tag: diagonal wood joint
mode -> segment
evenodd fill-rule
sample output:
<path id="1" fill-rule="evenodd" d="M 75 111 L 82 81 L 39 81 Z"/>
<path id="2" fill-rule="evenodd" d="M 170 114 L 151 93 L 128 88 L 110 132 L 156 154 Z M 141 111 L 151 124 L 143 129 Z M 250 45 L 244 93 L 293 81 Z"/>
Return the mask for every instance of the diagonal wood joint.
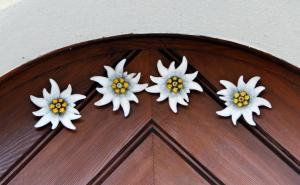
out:
<path id="1" fill-rule="evenodd" d="M 172 137 L 157 124 L 154 120 L 150 120 L 123 148 L 116 154 L 88 184 L 90 185 L 95 184 L 100 184 L 104 182 L 132 153 L 135 149 L 139 147 L 142 142 L 151 134 L 154 134 L 160 138 L 164 142 L 178 155 L 191 167 L 209 183 L 218 185 L 225 184 L 200 162 L 186 149 L 181 145 Z"/>

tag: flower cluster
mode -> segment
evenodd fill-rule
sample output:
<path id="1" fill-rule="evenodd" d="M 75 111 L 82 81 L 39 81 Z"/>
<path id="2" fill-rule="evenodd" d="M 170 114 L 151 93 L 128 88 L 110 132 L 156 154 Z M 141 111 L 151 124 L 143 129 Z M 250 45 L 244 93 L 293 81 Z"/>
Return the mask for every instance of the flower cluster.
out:
<path id="1" fill-rule="evenodd" d="M 176 69 L 175 62 L 171 62 L 169 66 L 165 68 L 160 59 L 157 63 L 157 67 L 160 77 L 150 76 L 151 81 L 156 83 L 148 88 L 148 84 L 139 84 L 141 73 L 132 73 L 124 72 L 124 67 L 127 59 L 122 60 L 113 68 L 109 66 L 104 66 L 107 73 L 107 77 L 103 76 L 95 76 L 90 78 L 101 86 L 95 89 L 103 96 L 100 100 L 94 103 L 97 106 L 103 106 L 112 102 L 113 107 L 113 111 L 117 111 L 121 107 L 126 118 L 130 112 L 130 102 L 140 102 L 135 94 L 144 90 L 150 93 L 159 93 L 158 102 L 168 99 L 169 106 L 174 113 L 178 113 L 177 104 L 188 106 L 189 99 L 188 94 L 193 90 L 203 92 L 201 85 L 194 81 L 197 77 L 198 71 L 186 75 L 188 64 L 186 57 L 183 57 L 181 64 Z M 245 84 L 243 76 L 240 76 L 237 86 L 230 82 L 222 79 L 220 83 L 226 88 L 217 92 L 219 98 L 225 102 L 226 108 L 216 112 L 216 114 L 225 117 L 231 116 L 233 124 L 236 125 L 238 119 L 242 116 L 248 124 L 255 126 L 256 124 L 253 118 L 253 113 L 260 114 L 259 106 L 264 106 L 271 108 L 270 102 L 258 95 L 266 88 L 262 86 L 255 87 L 260 78 L 256 76 L 252 78 Z M 72 89 L 71 84 L 61 93 L 57 83 L 52 79 L 50 79 L 51 89 L 50 93 L 45 89 L 43 89 L 43 97 L 39 98 L 31 95 L 30 98 L 33 103 L 41 109 L 32 113 L 36 116 L 41 117 L 39 121 L 35 124 L 36 128 L 42 127 L 50 123 L 52 124 L 52 130 L 56 128 L 60 122 L 68 129 L 75 130 L 76 128 L 71 121 L 81 118 L 79 111 L 75 107 L 77 101 L 87 98 L 83 95 L 79 94 L 72 94 Z"/>

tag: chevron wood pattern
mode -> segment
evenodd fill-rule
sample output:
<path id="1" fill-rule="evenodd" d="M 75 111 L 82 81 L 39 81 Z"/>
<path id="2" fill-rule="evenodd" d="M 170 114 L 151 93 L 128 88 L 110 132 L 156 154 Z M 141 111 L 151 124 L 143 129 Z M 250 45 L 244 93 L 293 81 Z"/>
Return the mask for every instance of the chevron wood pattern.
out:
<path id="1" fill-rule="evenodd" d="M 300 75 L 299 70 L 270 55 L 236 44 L 211 38 L 176 35 L 131 35 L 85 42 L 64 48 L 41 57 L 15 70 L 0 79 L 0 104 L 4 106 L 0 110 L 1 121 L 0 126 L 0 184 L 120 184 L 124 185 L 145 184 L 192 184 L 299 184 L 300 180 L 300 147 L 299 143 L 300 135 L 299 113 L 300 103 Z M 204 88 L 204 93 L 191 93 L 189 107 L 179 107 L 179 114 L 170 111 L 167 102 L 156 103 L 157 95 L 144 92 L 138 94 L 140 103 L 131 105 L 131 115 L 125 119 L 121 111 L 112 112 L 112 105 L 96 108 L 93 103 L 101 97 L 95 90 L 96 85 L 88 77 L 104 74 L 103 65 L 114 65 L 123 58 L 128 58 L 126 70 L 132 72 L 142 72 L 142 83 L 151 83 L 148 75 L 157 75 L 156 63 L 159 58 L 166 64 L 174 61 L 178 63 L 183 55 L 188 58 L 190 71 L 199 70 L 197 80 Z M 262 83 L 268 87 L 264 96 L 272 102 L 274 108 L 270 110 L 263 109 L 261 117 L 255 117 L 259 127 L 249 127 L 241 119 L 235 128 L 229 120 L 217 116 L 215 112 L 221 109 L 223 105 L 216 96 L 216 91 L 222 87 L 217 82 L 221 79 L 236 81 L 242 73 L 247 78 L 257 75 L 262 77 Z M 60 127 L 54 131 L 47 127 L 35 130 L 33 126 L 37 119 L 31 114 L 34 107 L 29 100 L 30 93 L 39 96 L 43 87 L 47 87 L 49 77 L 56 79 L 62 87 L 71 83 L 75 92 L 86 94 L 88 98 L 81 102 L 77 108 L 81 110 L 82 118 L 76 122 L 77 131 L 73 132 Z"/>

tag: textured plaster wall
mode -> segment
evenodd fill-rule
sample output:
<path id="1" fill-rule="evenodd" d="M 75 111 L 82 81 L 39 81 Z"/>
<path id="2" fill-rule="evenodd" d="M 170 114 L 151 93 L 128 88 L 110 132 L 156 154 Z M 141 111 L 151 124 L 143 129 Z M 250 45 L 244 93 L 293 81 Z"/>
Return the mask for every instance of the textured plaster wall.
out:
<path id="1" fill-rule="evenodd" d="M 247 45 L 265 51 L 285 60 L 299 67 L 300 63 L 300 0 L 264 0 L 232 1 L 186 0 L 101 0 L 0 0 L 0 76 L 20 65 L 39 56 L 64 46 L 88 40 L 116 35 L 132 33 L 175 33 L 210 36 L 232 41 Z"/>

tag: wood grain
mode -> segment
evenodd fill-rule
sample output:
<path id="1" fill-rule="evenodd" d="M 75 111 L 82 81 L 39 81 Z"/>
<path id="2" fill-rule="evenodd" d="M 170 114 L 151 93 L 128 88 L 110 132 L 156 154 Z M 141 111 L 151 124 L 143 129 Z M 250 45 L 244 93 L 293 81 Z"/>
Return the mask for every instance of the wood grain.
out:
<path id="1" fill-rule="evenodd" d="M 209 184 L 198 174 L 184 161 L 161 140 L 157 136 L 153 135 L 154 165 L 154 176 L 155 184 L 160 185 L 192 185 Z"/>
<path id="2" fill-rule="evenodd" d="M 234 127 L 230 120 L 218 117 L 214 112 L 220 108 L 209 96 L 204 93 L 192 93 L 189 107 L 180 107 L 179 112 L 176 116 L 170 110 L 166 102 L 156 105 L 156 109 L 153 109 L 153 119 L 159 125 L 203 164 L 226 184 L 296 184 L 300 181 L 300 176 L 290 168 L 273 153 L 268 149 L 257 139 L 243 127 Z"/>
<path id="3" fill-rule="evenodd" d="M 0 144 L 1 148 L 0 153 L 0 176 L 4 174 L 16 161 L 42 138 L 50 131 L 49 127 L 36 130 L 33 126 L 38 119 L 31 114 L 31 112 L 38 109 L 30 102 L 29 95 L 41 96 L 42 90 L 46 86 L 49 90 L 49 78 L 54 78 L 59 84 L 62 89 L 66 87 L 68 83 L 72 83 L 73 91 L 77 93 L 86 94 L 93 82 L 89 80 L 90 75 L 99 73 L 102 66 L 109 63 L 119 57 L 120 58 L 125 52 L 120 53 L 115 53 L 113 56 L 109 54 L 101 55 L 92 52 L 90 57 L 77 59 L 75 55 L 72 59 L 68 58 L 64 60 L 54 58 L 45 64 L 41 60 L 39 65 L 45 69 L 44 73 L 39 74 L 36 68 L 30 68 L 24 71 L 22 76 L 17 76 L 8 80 L 12 83 L 6 83 L 4 90 L 9 89 L 11 90 L 5 93 L 1 90 L 0 103 L 1 105 L 5 105 L 5 109 L 0 110 L 1 121 L 0 138 Z M 24 79 L 29 80 L 31 83 L 19 83 Z"/>
<path id="4" fill-rule="evenodd" d="M 123 162 L 115 171 L 103 184 L 110 185 L 145 185 L 151 184 L 162 185 L 192 185 L 209 184 L 200 176 L 184 161 L 173 151 L 159 138 L 155 134 L 151 134 L 130 156 L 130 157 Z"/>
<path id="5" fill-rule="evenodd" d="M 105 169 L 114 170 L 105 183 L 112 184 L 120 183 L 161 184 L 175 183 L 186 184 L 197 184 L 206 183 L 201 176 L 213 184 L 293 184 L 297 184 L 300 180 L 299 174 L 295 172 L 299 167 L 299 126 L 300 89 L 299 70 L 274 57 L 259 51 L 226 41 L 201 37 L 170 35 L 138 35 L 96 40 L 70 46 L 48 54 L 25 65 L 0 78 L 0 104 L 5 105 L 5 109 L 0 109 L 1 122 L 0 127 L 0 183 L 21 184 L 85 184 L 98 177 L 107 177 Z M 75 123 L 79 131 L 73 132 L 66 130 L 50 132 L 49 127 L 36 130 L 32 125 L 38 120 L 30 113 L 36 109 L 30 102 L 28 96 L 32 94 L 40 97 L 43 86 L 49 88 L 48 78 L 52 77 L 57 80 L 62 88 L 71 83 L 75 92 L 85 94 L 91 91 L 92 83 L 88 78 L 94 75 L 103 73 L 103 65 L 109 64 L 123 56 L 130 50 L 142 50 L 125 69 L 135 72 L 142 71 L 142 82 L 149 82 L 148 75 L 157 75 L 156 63 L 159 58 L 166 64 L 170 62 L 157 50 L 171 48 L 181 55 L 186 55 L 191 64 L 203 75 L 214 91 L 222 88 L 217 81 L 221 79 L 236 81 L 240 74 L 244 74 L 246 79 L 258 74 L 262 79 L 261 84 L 267 86 L 267 90 L 261 95 L 270 100 L 273 105 L 273 110 L 262 109 L 262 116 L 255 118 L 259 125 L 256 130 L 245 127 L 240 124 L 236 127 L 232 126 L 231 121 L 217 116 L 214 112 L 221 109 L 217 100 L 204 93 L 192 93 L 190 107 L 179 107 L 179 114 L 172 114 L 166 102 L 158 103 L 154 100 L 158 97 L 144 92 L 137 95 L 141 103 L 132 105 L 132 112 L 128 119 L 124 119 L 122 111 L 112 112 L 112 105 L 97 108 L 92 104 L 102 96 L 92 95 L 90 100 L 82 104 L 82 119 Z M 128 145 L 152 118 L 158 124 L 152 128 L 155 133 L 163 132 L 172 142 L 162 141 L 156 135 L 151 135 L 152 146 L 150 151 L 149 138 L 131 154 Z M 115 165 L 123 161 L 112 161 L 125 149 L 129 157 L 115 170 Z M 138 165 L 142 170 L 135 173 L 128 173 L 127 169 L 137 168 Z M 286 161 L 293 161 L 293 165 L 288 166 Z M 145 177 L 145 174 L 152 174 L 153 178 Z M 269 143 L 274 144 L 275 150 L 270 147 Z M 155 170 L 150 172 L 150 165 Z M 131 175 L 136 178 L 125 178 Z M 150 164 L 150 159 L 156 163 Z M 183 172 L 187 177 L 182 177 Z M 283 158 L 282 153 L 286 154 Z"/>
<path id="6" fill-rule="evenodd" d="M 299 160 L 300 158 L 300 143 L 298 142 L 300 139 L 300 113 L 299 109 L 300 105 L 300 75 L 299 74 L 281 68 L 277 65 L 273 64 L 269 61 L 262 61 L 258 62 L 249 58 L 246 60 L 239 60 L 228 57 L 219 56 L 211 53 L 204 52 L 200 51 L 178 51 L 180 54 L 189 56 L 190 63 L 216 87 L 222 90 L 222 86 L 218 83 L 220 79 L 225 79 L 236 83 L 240 75 L 244 75 L 246 81 L 256 75 L 261 77 L 260 85 L 263 85 L 267 88 L 261 95 L 270 101 L 273 107 L 272 110 L 261 109 L 261 116 L 255 116 L 255 119 L 261 128 L 288 150 L 289 152 Z"/>
<path id="7" fill-rule="evenodd" d="M 104 185 L 154 185 L 154 177 L 153 154 L 153 146 L 152 135 L 151 135 L 146 138 L 146 139 L 120 166 L 110 175 L 108 179 L 107 178 L 103 184 Z"/>
<path id="8" fill-rule="evenodd" d="M 145 92 L 139 94 L 139 99 L 143 100 L 137 105 L 131 103 L 131 112 L 135 112 L 125 120 L 121 110 L 114 112 L 112 110 L 112 105 L 108 105 L 104 107 L 97 108 L 92 104 L 102 96 L 98 95 L 81 111 L 81 115 L 85 115 L 81 120 L 77 122 L 77 132 L 72 132 L 64 130 L 57 135 L 11 182 L 13 184 L 18 184 L 22 182 L 28 184 L 42 184 L 46 182 L 50 184 L 54 184 L 58 182 L 72 184 L 84 184 L 90 181 L 100 170 L 151 118 L 151 109 L 149 108 L 151 104 L 151 97 Z M 132 61 L 126 69 L 131 72 L 148 71 L 148 67 L 149 61 L 157 60 L 159 52 L 143 51 L 137 56 Z M 38 172 L 35 170 L 37 166 L 47 166 L 44 172 Z M 53 167 L 61 169 L 60 171 L 52 171 Z M 142 82 L 148 74 L 143 73 Z M 29 177 L 37 176 L 37 172 L 39 177 L 33 179 Z M 60 153 L 54 158 L 55 153 Z M 48 164 L 50 159 L 52 164 Z"/>

